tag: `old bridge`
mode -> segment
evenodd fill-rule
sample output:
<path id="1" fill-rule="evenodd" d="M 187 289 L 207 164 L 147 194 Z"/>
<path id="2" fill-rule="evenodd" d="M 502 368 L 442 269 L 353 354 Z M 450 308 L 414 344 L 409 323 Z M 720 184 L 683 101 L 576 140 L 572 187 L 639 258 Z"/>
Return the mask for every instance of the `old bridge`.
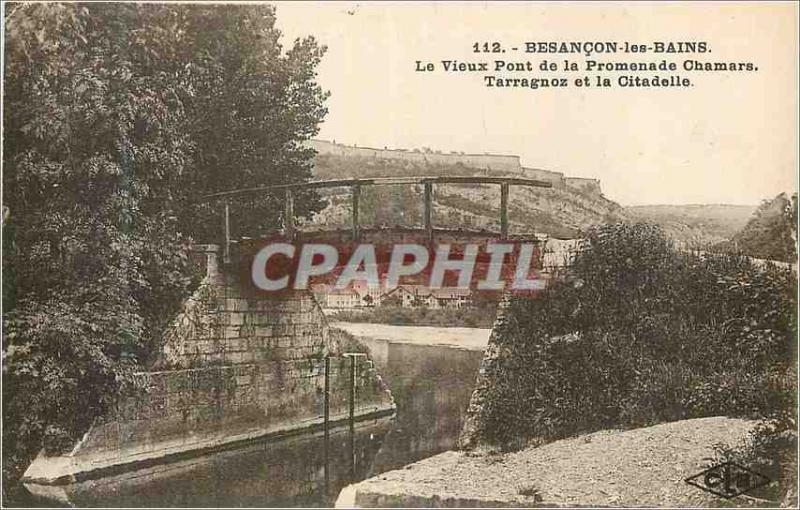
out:
<path id="1" fill-rule="evenodd" d="M 206 276 L 163 333 L 163 342 L 157 361 L 139 376 L 149 391 L 118 395 L 117 405 L 95 421 L 68 454 L 52 456 L 43 451 L 26 471 L 23 481 L 31 492 L 68 502 L 81 491 L 80 481 L 117 476 L 136 477 L 139 470 L 263 440 L 324 429 L 326 438 L 330 427 L 364 421 L 383 419 L 395 413 L 395 401 L 370 361 L 357 361 L 330 329 L 323 311 L 308 290 L 291 291 L 275 297 L 249 291 L 235 273 L 236 249 L 245 239 L 231 237 L 231 207 L 238 199 L 284 191 L 285 209 L 282 237 L 289 240 L 389 242 L 476 241 L 509 238 L 508 200 L 512 186 L 550 187 L 550 183 L 516 178 L 438 176 L 432 177 L 336 180 L 228 191 L 205 197 L 208 201 L 220 201 L 224 236 L 219 245 L 197 246 L 199 252 L 206 255 Z M 434 186 L 447 184 L 492 185 L 500 187 L 499 231 L 475 233 L 459 228 L 435 228 L 433 218 Z M 358 218 L 361 193 L 366 186 L 411 184 L 423 188 L 423 227 L 387 230 L 363 227 Z M 303 232 L 295 223 L 294 198 L 304 189 L 349 187 L 352 202 L 351 227 L 342 231 Z M 228 264 L 218 265 L 217 256 L 220 251 Z"/>
<path id="2" fill-rule="evenodd" d="M 283 236 L 288 240 L 303 239 L 325 240 L 337 235 L 340 240 L 341 232 L 329 232 L 326 238 L 326 231 L 300 232 L 297 227 L 294 209 L 295 196 L 304 189 L 348 188 L 351 198 L 350 241 L 367 241 L 396 236 L 411 240 L 432 242 L 436 238 L 467 240 L 477 238 L 509 239 L 509 198 L 512 187 L 552 188 L 551 182 L 521 178 L 474 176 L 438 176 L 434 177 L 391 177 L 330 180 L 240 189 L 211 194 L 204 197 L 205 201 L 221 203 L 222 219 L 224 226 L 224 238 L 222 242 L 224 261 L 230 262 L 232 246 L 239 241 L 231 236 L 231 206 L 237 199 L 285 191 Z M 493 232 L 477 232 L 462 228 L 435 227 L 433 216 L 434 190 L 436 185 L 498 185 L 500 193 L 499 216 L 499 231 Z M 359 215 L 362 189 L 372 186 L 394 186 L 398 185 L 419 186 L 423 187 L 423 225 L 421 229 L 410 226 L 398 227 L 394 229 L 365 227 L 361 224 Z M 536 240 L 536 235 L 514 236 L 518 239 Z"/>

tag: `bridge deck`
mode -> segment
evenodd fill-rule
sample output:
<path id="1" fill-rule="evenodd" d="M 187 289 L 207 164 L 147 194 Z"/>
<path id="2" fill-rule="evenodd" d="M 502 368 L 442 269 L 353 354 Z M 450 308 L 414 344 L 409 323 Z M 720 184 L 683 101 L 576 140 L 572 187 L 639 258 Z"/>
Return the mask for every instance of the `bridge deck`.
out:
<path id="1" fill-rule="evenodd" d="M 433 223 L 433 185 L 452 184 L 477 184 L 498 185 L 500 189 L 500 232 L 491 235 L 505 239 L 510 239 L 508 231 L 508 199 L 511 186 L 521 186 L 545 188 L 551 188 L 552 184 L 545 181 L 511 177 L 464 176 L 402 177 L 362 178 L 305 182 L 231 190 L 212 194 L 203 197 L 203 201 L 220 200 L 224 201 L 224 223 L 225 229 L 224 252 L 225 260 L 230 261 L 230 246 L 233 241 L 230 235 L 230 201 L 238 197 L 281 190 L 285 193 L 283 235 L 291 241 L 298 234 L 295 223 L 294 202 L 295 193 L 304 189 L 315 189 L 339 187 L 350 187 L 352 200 L 351 239 L 356 240 L 361 239 L 362 232 L 367 232 L 359 223 L 359 206 L 362 186 L 399 185 L 422 185 L 424 189 L 424 207 L 423 222 L 428 242 L 432 241 L 435 235 L 440 236 L 443 229 L 435 229 Z"/>

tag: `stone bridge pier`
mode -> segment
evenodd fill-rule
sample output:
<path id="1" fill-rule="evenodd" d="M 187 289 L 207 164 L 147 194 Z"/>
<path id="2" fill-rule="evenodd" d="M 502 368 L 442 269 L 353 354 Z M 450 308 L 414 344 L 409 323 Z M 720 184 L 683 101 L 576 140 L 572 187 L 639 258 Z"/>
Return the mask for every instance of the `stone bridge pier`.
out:
<path id="1" fill-rule="evenodd" d="M 326 318 L 310 291 L 293 291 L 269 298 L 245 290 L 237 276 L 220 264 L 221 247 L 214 245 L 197 246 L 193 256 L 206 275 L 165 332 L 162 351 L 149 371 L 137 374 L 145 390 L 121 393 L 115 407 L 97 420 L 71 450 L 52 457 L 41 452 L 25 473 L 23 483 L 34 495 L 69 501 L 70 485 L 239 446 L 253 441 L 321 430 L 327 414 L 330 427 L 350 423 L 351 412 L 355 421 L 394 415 L 395 401 L 368 359 L 350 357 L 329 330 Z M 352 409 L 350 399 L 353 382 L 356 396 Z"/>

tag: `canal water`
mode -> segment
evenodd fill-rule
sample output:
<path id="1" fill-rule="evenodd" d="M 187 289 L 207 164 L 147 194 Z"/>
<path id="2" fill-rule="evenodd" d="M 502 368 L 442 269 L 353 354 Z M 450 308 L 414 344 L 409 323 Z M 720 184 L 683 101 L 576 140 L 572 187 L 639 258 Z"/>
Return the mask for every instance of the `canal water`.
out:
<path id="1" fill-rule="evenodd" d="M 387 365 L 380 370 L 395 399 L 398 411 L 395 417 L 359 423 L 353 431 L 348 427 L 331 430 L 327 444 L 322 433 L 274 441 L 265 441 L 242 448 L 124 474 L 117 477 L 71 485 L 69 499 L 75 506 L 140 507 L 285 507 L 333 506 L 340 492 L 346 485 L 417 461 L 455 447 L 477 374 L 482 351 L 439 346 L 393 343 L 388 346 Z"/>

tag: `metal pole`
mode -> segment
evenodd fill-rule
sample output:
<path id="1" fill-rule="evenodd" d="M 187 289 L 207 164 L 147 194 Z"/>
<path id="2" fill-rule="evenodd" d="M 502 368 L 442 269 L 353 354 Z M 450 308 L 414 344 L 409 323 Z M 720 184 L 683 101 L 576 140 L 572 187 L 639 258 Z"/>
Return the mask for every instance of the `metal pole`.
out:
<path id="1" fill-rule="evenodd" d="M 508 204 L 509 188 L 509 184 L 504 182 L 500 184 L 501 198 L 500 212 L 501 230 L 501 238 L 506 239 L 508 236 Z"/>
<path id="2" fill-rule="evenodd" d="M 330 374 L 330 357 L 326 356 L 325 359 L 324 384 L 324 473 L 325 495 L 327 497 L 329 485 L 329 442 L 330 438 L 329 433 L 329 422 Z"/>
<path id="3" fill-rule="evenodd" d="M 330 357 L 325 356 L 324 384 L 324 430 L 326 441 L 326 445 L 329 434 L 329 423 L 330 401 L 329 403 L 330 395 Z"/>
<path id="4" fill-rule="evenodd" d="M 430 182 L 424 182 L 424 227 L 427 233 L 428 241 L 431 242 L 433 238 L 432 208 L 433 190 L 433 184 Z"/>
<path id="5" fill-rule="evenodd" d="M 285 210 L 284 217 L 284 236 L 290 241 L 294 239 L 295 228 L 294 221 L 294 194 L 292 188 L 287 188 L 286 191 Z"/>
<path id="6" fill-rule="evenodd" d="M 349 414 L 349 418 L 351 433 L 355 432 L 354 431 L 355 408 L 356 390 L 356 356 L 350 356 L 350 391 Z"/>
<path id="7" fill-rule="evenodd" d="M 352 233 L 353 239 L 357 241 L 360 235 L 359 224 L 359 206 L 361 189 L 362 188 L 358 185 L 351 187 L 352 193 Z"/>
<path id="8" fill-rule="evenodd" d="M 229 204 L 226 200 L 224 207 L 224 228 L 225 238 L 224 251 L 224 255 L 223 259 L 225 263 L 230 263 L 230 217 Z"/>
<path id="9" fill-rule="evenodd" d="M 355 437 L 355 427 L 354 423 L 355 419 L 356 382 L 356 356 L 350 356 L 350 403 L 349 415 L 350 435 L 349 440 L 351 463 L 351 480 L 355 482 L 356 474 L 356 460 Z"/>

